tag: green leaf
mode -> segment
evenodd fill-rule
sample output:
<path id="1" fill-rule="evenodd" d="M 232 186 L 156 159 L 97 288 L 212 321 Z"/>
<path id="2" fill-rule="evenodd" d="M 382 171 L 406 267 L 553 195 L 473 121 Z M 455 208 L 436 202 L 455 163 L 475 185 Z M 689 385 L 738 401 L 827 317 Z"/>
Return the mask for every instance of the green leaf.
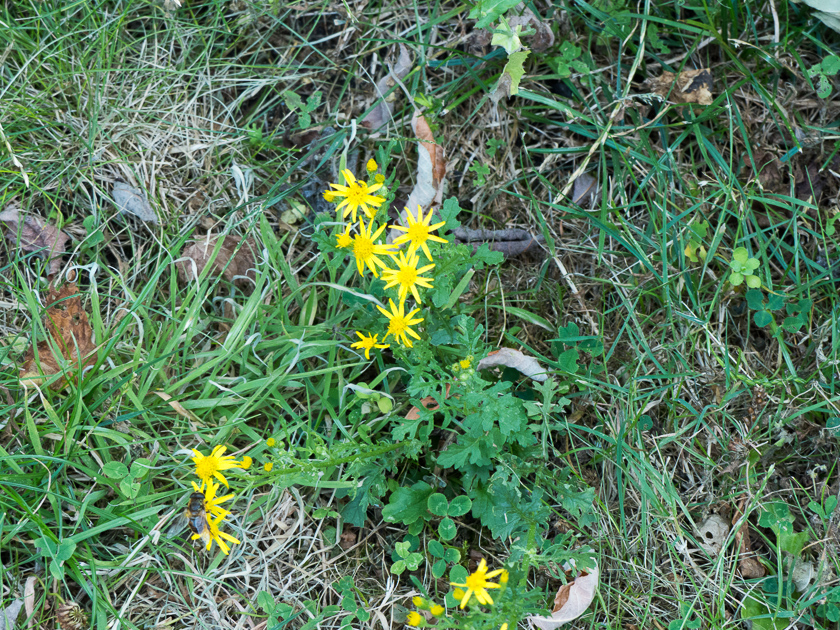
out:
<path id="1" fill-rule="evenodd" d="M 399 560 L 394 563 L 391 567 L 390 571 L 392 574 L 399 575 L 404 572 L 406 568 L 406 564 L 404 560 Z"/>
<path id="2" fill-rule="evenodd" d="M 66 541 L 60 543 L 57 548 L 55 558 L 58 562 L 62 563 L 70 559 L 73 555 L 76 549 L 76 543 L 72 541 Z"/>
<path id="3" fill-rule="evenodd" d="M 780 526 L 788 527 L 793 524 L 794 518 L 791 514 L 789 508 L 785 502 L 771 502 L 764 507 L 759 518 L 759 526 L 769 528 L 778 533 Z"/>
<path id="4" fill-rule="evenodd" d="M 774 311 L 781 310 L 784 305 L 784 296 L 777 294 L 768 294 L 768 299 L 767 310 Z"/>
<path id="5" fill-rule="evenodd" d="M 512 29 L 504 16 L 500 16 L 500 25 L 493 31 L 493 35 L 491 41 L 491 45 L 496 46 L 500 46 L 505 49 L 509 56 L 522 49 L 522 43 L 519 36 L 522 34 L 522 26 L 518 25 Z"/>
<path id="6" fill-rule="evenodd" d="M 761 281 L 759 277 L 754 275 L 746 275 L 745 279 L 747 286 L 753 289 L 758 289 L 761 285 Z"/>
<path id="7" fill-rule="evenodd" d="M 427 507 L 432 514 L 443 517 L 447 515 L 448 511 L 448 502 L 445 496 L 439 493 L 430 495 L 427 501 Z"/>
<path id="8" fill-rule="evenodd" d="M 265 591 L 260 591 L 256 599 L 257 605 L 266 613 L 270 614 L 275 608 L 275 601 L 273 597 L 269 592 Z"/>
<path id="9" fill-rule="evenodd" d="M 783 329 L 789 332 L 798 332 L 805 322 L 802 320 L 801 316 L 798 315 L 794 317 L 786 317 L 782 324 Z"/>
<path id="10" fill-rule="evenodd" d="M 409 488 L 400 488 L 391 495 L 389 502 L 383 509 L 383 519 L 388 522 L 400 522 L 407 525 L 427 516 L 427 499 L 434 492 L 430 485 L 425 482 L 419 481 Z"/>
<path id="11" fill-rule="evenodd" d="M 579 354 L 576 349 L 572 348 L 563 352 L 557 359 L 558 367 L 560 370 L 568 374 L 573 375 L 577 373 L 579 368 L 578 364 Z"/>
<path id="12" fill-rule="evenodd" d="M 821 66 L 822 70 L 826 75 L 834 75 L 840 72 L 840 58 L 836 55 L 831 55 L 822 60 Z"/>
<path id="13" fill-rule="evenodd" d="M 410 542 L 406 541 L 402 541 L 395 544 L 395 550 L 397 554 L 400 558 L 404 559 L 408 557 L 410 553 L 409 546 L 410 548 Z"/>
<path id="14" fill-rule="evenodd" d="M 445 561 L 441 559 L 434 563 L 432 567 L 432 574 L 436 579 L 440 579 L 444 574 L 446 570 L 447 565 Z"/>
<path id="15" fill-rule="evenodd" d="M 488 27 L 491 23 L 496 21 L 500 16 L 510 9 L 518 4 L 520 0 L 479 0 L 472 9 L 469 14 L 469 19 L 477 19 L 474 29 L 482 29 Z"/>
<path id="16" fill-rule="evenodd" d="M 444 560 L 449 563 L 452 564 L 459 562 L 461 558 L 461 554 L 459 550 L 454 548 L 447 548 L 444 556 Z"/>
<path id="17" fill-rule="evenodd" d="M 120 462 L 108 462 L 103 467 L 103 472 L 107 477 L 115 479 L 122 479 L 128 475 L 129 471 L 126 465 Z"/>
<path id="18" fill-rule="evenodd" d="M 389 398 L 385 396 L 381 396 L 377 401 L 377 405 L 381 413 L 385 414 L 390 412 L 393 408 L 393 401 Z"/>
<path id="19" fill-rule="evenodd" d="M 443 558 L 445 555 L 445 549 L 442 544 L 438 541 L 433 539 L 429 542 L 428 547 L 429 553 L 433 556 L 439 558 Z"/>
<path id="20" fill-rule="evenodd" d="M 748 594 L 744 599 L 740 617 L 744 620 L 750 620 L 752 624 L 752 630 L 784 630 L 788 625 L 786 618 L 777 618 L 774 612 L 766 602 Z"/>
<path id="21" fill-rule="evenodd" d="M 734 286 L 738 286 L 743 283 L 744 277 L 741 273 L 733 271 L 730 275 L 730 283 Z"/>
<path id="22" fill-rule="evenodd" d="M 509 87 L 506 89 L 508 97 L 518 94 L 519 90 L 519 85 L 525 73 L 524 63 L 530 52 L 527 48 L 518 52 L 509 55 L 508 61 L 504 68 L 502 75 L 499 82 L 499 86 L 503 85 L 505 74 L 510 77 Z"/>
<path id="23" fill-rule="evenodd" d="M 139 458 L 133 462 L 132 462 L 130 470 L 130 476 L 135 479 L 142 479 L 149 471 L 152 465 L 151 461 L 146 458 Z"/>
<path id="24" fill-rule="evenodd" d="M 807 507 L 818 515 L 822 518 L 826 518 L 826 514 L 823 509 L 821 505 L 815 501 L 810 501 Z"/>
<path id="25" fill-rule="evenodd" d="M 405 560 L 406 567 L 410 570 L 413 571 L 417 570 L 424 559 L 422 555 L 418 553 L 411 553 Z"/>
<path id="26" fill-rule="evenodd" d="M 798 557 L 804 547 L 810 540 L 810 534 L 806 531 L 795 533 L 783 533 L 779 534 L 779 546 L 781 550 L 795 557 Z"/>
<path id="27" fill-rule="evenodd" d="M 457 533 L 457 528 L 452 518 L 446 517 L 440 523 L 438 527 L 438 532 L 442 540 L 448 541 L 453 539 Z"/>
<path id="28" fill-rule="evenodd" d="M 745 297 L 748 305 L 750 309 L 755 310 L 762 310 L 764 306 L 763 300 L 764 302 L 763 293 L 759 290 L 755 289 L 751 289 L 745 292 Z"/>
<path id="29" fill-rule="evenodd" d="M 757 327 L 764 327 L 768 325 L 773 321 L 773 317 L 769 312 L 765 310 L 761 310 L 754 314 L 754 321 Z"/>
<path id="30" fill-rule="evenodd" d="M 461 226 L 461 223 L 456 218 L 461 210 L 459 206 L 458 198 L 454 197 L 450 197 L 449 199 L 445 200 L 442 207 L 437 211 L 443 221 L 447 224 L 442 227 L 439 233 L 443 233 L 454 230 Z"/>
<path id="31" fill-rule="evenodd" d="M 467 513 L 471 508 L 472 503 L 469 497 L 461 495 L 456 497 L 450 502 L 448 510 L 448 515 L 452 517 L 458 517 Z"/>
<path id="32" fill-rule="evenodd" d="M 733 251 L 732 258 L 732 262 L 738 263 L 741 266 L 744 266 L 747 262 L 749 258 L 748 252 L 745 247 L 738 247 Z M 739 271 L 741 267 L 739 267 Z"/>
<path id="33" fill-rule="evenodd" d="M 831 84 L 827 78 L 824 74 L 819 74 L 817 79 L 817 88 L 816 93 L 819 98 L 826 98 L 831 95 L 832 88 Z"/>

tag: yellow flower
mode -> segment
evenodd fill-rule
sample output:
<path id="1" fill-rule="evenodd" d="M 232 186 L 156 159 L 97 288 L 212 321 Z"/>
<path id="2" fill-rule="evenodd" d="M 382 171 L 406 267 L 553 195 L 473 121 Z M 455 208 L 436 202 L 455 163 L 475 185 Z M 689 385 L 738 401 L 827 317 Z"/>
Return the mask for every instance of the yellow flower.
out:
<path id="1" fill-rule="evenodd" d="M 241 463 L 235 461 L 234 456 L 224 456 L 224 452 L 228 449 L 224 446 L 219 445 L 214 447 L 210 455 L 206 456 L 199 452 L 198 450 L 192 449 L 195 457 L 191 458 L 196 466 L 195 474 L 205 483 L 214 477 L 223 483 L 228 486 L 227 480 L 220 472 L 232 468 L 242 468 Z"/>
<path id="2" fill-rule="evenodd" d="M 372 173 L 378 170 L 378 166 L 376 162 L 372 157 L 367 163 L 366 166 L 366 170 L 370 173 Z"/>
<path id="3" fill-rule="evenodd" d="M 368 224 L 368 229 L 365 228 L 364 221 L 360 219 L 360 233 L 354 237 L 353 250 L 359 272 L 363 277 L 365 264 L 372 272 L 374 277 L 378 277 L 376 266 L 387 269 L 385 263 L 377 257 L 389 254 L 393 246 L 388 244 L 374 244 L 386 227 L 385 223 L 377 230 L 375 234 L 371 234 L 373 226 L 372 222 Z"/>
<path id="4" fill-rule="evenodd" d="M 323 192 L 323 197 L 326 201 L 331 203 L 335 201 L 337 194 L 335 191 L 330 191 L 328 190 Z"/>
<path id="5" fill-rule="evenodd" d="M 221 507 L 220 504 L 233 498 L 235 494 L 230 494 L 223 497 L 217 497 L 216 493 L 220 485 L 212 481 L 208 481 L 205 488 L 204 481 L 200 487 L 195 482 L 191 482 L 195 492 L 203 493 L 205 497 L 204 504 L 205 511 L 210 514 L 217 516 L 224 517 L 232 513 Z"/>
<path id="6" fill-rule="evenodd" d="M 454 586 L 466 588 L 467 590 L 461 599 L 460 609 L 464 609 L 469 601 L 474 592 L 479 604 L 493 604 L 493 601 L 486 589 L 500 588 L 499 584 L 489 582 L 488 579 L 504 573 L 504 568 L 487 573 L 487 568 L 486 561 L 482 559 L 476 571 L 468 576 L 465 583 L 449 583 Z"/>
<path id="7" fill-rule="evenodd" d="M 406 622 L 409 626 L 418 627 L 422 624 L 424 620 L 422 616 L 416 611 L 411 611 L 413 612 L 408 613 Z"/>
<path id="8" fill-rule="evenodd" d="M 464 598 L 465 594 L 463 590 L 459 588 L 455 588 L 453 591 L 453 596 L 456 600 L 460 600 Z"/>
<path id="9" fill-rule="evenodd" d="M 468 369 L 471 365 L 471 360 L 469 359 L 463 359 L 465 360 L 460 360 L 459 363 L 461 369 Z"/>
<path id="10" fill-rule="evenodd" d="M 435 241 L 443 243 L 448 243 L 445 239 L 429 234 L 445 225 L 445 222 L 440 222 L 434 225 L 429 225 L 432 217 L 432 210 L 430 209 L 425 219 L 422 214 L 422 208 L 418 205 L 417 218 L 412 215 L 410 210 L 406 208 L 408 227 L 397 225 L 391 225 L 392 228 L 407 233 L 392 241 L 396 246 L 406 242 L 410 243 L 408 250 L 408 255 L 410 256 L 415 253 L 418 248 L 421 248 L 431 262 L 432 257 L 427 245 L 427 241 Z"/>
<path id="11" fill-rule="evenodd" d="M 275 444 L 276 443 L 274 438 L 272 437 L 271 437 L 266 440 L 266 445 L 269 447 L 273 447 Z"/>
<path id="12" fill-rule="evenodd" d="M 507 583 L 509 579 L 509 574 L 507 570 L 503 570 L 501 574 L 500 575 L 499 580 L 501 584 L 507 584 Z"/>
<path id="13" fill-rule="evenodd" d="M 386 311 L 385 309 L 377 305 L 377 309 L 385 315 L 389 320 L 388 329 L 383 341 L 391 334 L 397 341 L 410 348 L 414 345 L 407 335 L 409 335 L 419 340 L 419 335 L 409 327 L 424 321 L 423 318 L 411 319 L 420 309 L 415 309 L 406 315 L 404 312 L 404 303 L 401 303 L 398 310 L 392 299 L 390 299 L 389 304 L 391 312 Z"/>
<path id="14" fill-rule="evenodd" d="M 329 184 L 336 190 L 326 192 L 332 194 L 333 198 L 345 198 L 336 207 L 336 211 L 340 213 L 343 207 L 343 219 L 352 213 L 352 222 L 357 221 L 357 212 L 360 208 L 369 218 L 374 218 L 377 209 L 386 199 L 370 194 L 383 186 L 380 182 L 370 186 L 361 181 L 357 180 L 349 170 L 345 169 L 343 173 L 348 185 Z"/>
<path id="15" fill-rule="evenodd" d="M 239 540 L 228 534 L 220 531 L 218 526 L 223 520 L 225 516 L 219 516 L 215 519 L 208 517 L 207 522 L 209 535 L 209 539 L 207 543 L 206 549 L 210 550 L 213 541 L 216 542 L 225 555 L 229 555 L 230 547 L 223 541 L 227 540 L 235 544 L 241 544 Z M 203 537 L 201 534 L 192 534 L 192 540 L 197 540 Z"/>
<path id="16" fill-rule="evenodd" d="M 341 233 L 336 236 L 336 246 L 339 248 L 345 248 L 351 246 L 353 243 L 353 239 L 350 235 L 350 231 L 352 227 L 352 224 L 348 224 L 345 231 Z"/>
<path id="17" fill-rule="evenodd" d="M 263 467 L 266 472 L 270 472 L 273 468 L 273 463 L 269 462 L 270 463 L 265 463 Z"/>
<path id="18" fill-rule="evenodd" d="M 430 609 L 431 614 L 437 617 L 438 617 L 444 614 L 445 610 L 444 606 L 438 605 L 432 605 Z"/>
<path id="19" fill-rule="evenodd" d="M 353 348 L 365 349 L 365 359 L 370 360 L 369 354 L 371 349 L 375 348 L 384 349 L 389 348 L 391 344 L 377 344 L 378 334 L 365 336 L 361 333 L 357 331 L 356 334 L 360 337 L 360 341 L 351 344 L 352 349 Z"/>
<path id="20" fill-rule="evenodd" d="M 376 174 L 374 178 L 374 179 L 377 183 L 382 184 L 385 182 L 385 176 L 382 174 Z"/>
<path id="21" fill-rule="evenodd" d="M 409 254 L 407 258 L 403 251 L 394 260 L 397 266 L 396 271 L 388 268 L 383 270 L 382 279 L 387 282 L 385 289 L 399 285 L 399 300 L 403 303 L 409 291 L 410 291 L 419 305 L 421 301 L 417 286 L 431 288 L 433 279 L 421 277 L 423 273 L 434 268 L 435 264 L 430 264 L 418 269 L 419 256 Z"/>
<path id="22" fill-rule="evenodd" d="M 251 457 L 247 456 L 244 456 L 241 463 L 241 468 L 245 470 L 249 469 L 252 464 L 253 461 Z"/>
<path id="23" fill-rule="evenodd" d="M 508 623 L 503 623 L 501 627 L 500 626 L 500 630 L 508 630 Z"/>
<path id="24" fill-rule="evenodd" d="M 422 597 L 418 596 L 414 596 L 412 599 L 412 602 L 416 608 L 424 608 L 426 604 L 426 602 Z"/>

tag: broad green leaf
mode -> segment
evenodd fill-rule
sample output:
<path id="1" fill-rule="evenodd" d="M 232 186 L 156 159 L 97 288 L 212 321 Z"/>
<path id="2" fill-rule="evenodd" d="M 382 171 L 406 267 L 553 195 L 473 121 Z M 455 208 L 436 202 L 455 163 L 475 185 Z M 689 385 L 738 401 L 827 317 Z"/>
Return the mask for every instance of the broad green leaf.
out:
<path id="1" fill-rule="evenodd" d="M 432 574 L 436 579 L 440 579 L 444 574 L 446 570 L 447 565 L 445 561 L 441 559 L 434 563 L 432 567 Z"/>
<path id="2" fill-rule="evenodd" d="M 745 279 L 747 286 L 753 289 L 758 289 L 761 285 L 761 281 L 759 277 L 754 275 L 746 275 Z"/>
<path id="3" fill-rule="evenodd" d="M 768 311 L 762 310 L 755 313 L 754 318 L 755 325 L 759 327 L 764 327 L 770 324 L 773 320 L 772 316 Z"/>
<path id="4" fill-rule="evenodd" d="M 734 286 L 738 286 L 743 283 L 744 277 L 741 273 L 733 271 L 730 275 L 730 283 Z"/>
<path id="5" fill-rule="evenodd" d="M 522 31 L 521 25 L 517 25 L 515 28 L 511 28 L 505 17 L 501 16 L 498 28 L 494 29 L 494 33 L 491 41 L 491 45 L 496 46 L 500 46 L 505 49 L 509 56 L 522 49 L 522 43 L 519 36 Z"/>
<path id="6" fill-rule="evenodd" d="M 428 549 L 430 554 L 435 557 L 439 558 L 443 558 L 446 550 L 440 542 L 436 540 L 431 540 L 428 545 Z"/>
<path id="7" fill-rule="evenodd" d="M 400 488 L 391 495 L 389 502 L 383 509 L 383 519 L 388 522 L 399 522 L 409 525 L 420 519 L 427 517 L 427 500 L 434 490 L 426 483 L 421 481 L 408 488 Z"/>
<path id="8" fill-rule="evenodd" d="M 457 528 L 454 522 L 451 518 L 447 517 L 440 522 L 438 529 L 438 532 L 442 540 L 448 541 L 453 539 L 457 533 Z"/>
<path id="9" fill-rule="evenodd" d="M 477 19 L 474 29 L 480 29 L 488 27 L 491 23 L 495 22 L 500 16 L 510 9 L 518 4 L 520 0 L 481 0 L 474 5 L 469 14 L 469 19 Z"/>
<path id="10" fill-rule="evenodd" d="M 120 462 L 108 462 L 103 467 L 103 472 L 107 477 L 115 479 L 122 479 L 128 475 L 129 471 L 126 465 Z"/>
<path id="11" fill-rule="evenodd" d="M 399 575 L 404 572 L 406 568 L 406 564 L 404 560 L 399 560 L 394 563 L 391 567 L 390 571 L 392 574 Z"/>

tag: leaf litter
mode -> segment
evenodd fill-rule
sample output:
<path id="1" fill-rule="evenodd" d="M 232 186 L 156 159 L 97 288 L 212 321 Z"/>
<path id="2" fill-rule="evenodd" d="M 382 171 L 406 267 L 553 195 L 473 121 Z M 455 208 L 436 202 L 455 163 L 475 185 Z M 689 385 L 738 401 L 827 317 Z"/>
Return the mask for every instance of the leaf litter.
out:
<path id="1" fill-rule="evenodd" d="M 121 214 L 130 214 L 137 217 L 143 221 L 158 224 L 158 219 L 145 194 L 143 191 L 128 184 L 123 182 L 116 182 L 112 189 L 112 195 L 116 206 Z"/>
<path id="2" fill-rule="evenodd" d="M 594 599 L 599 580 L 599 569 L 597 565 L 591 572 L 583 572 L 574 580 L 560 587 L 555 597 L 553 611 L 551 617 L 537 616 L 529 616 L 528 620 L 531 625 L 544 630 L 553 630 L 580 617 L 587 609 Z"/>
<path id="3" fill-rule="evenodd" d="M 193 280 L 197 281 L 209 265 L 213 274 L 223 277 L 244 291 L 249 292 L 253 289 L 256 278 L 256 258 L 258 251 L 258 246 L 255 240 L 234 235 L 221 236 L 208 234 L 185 248 L 180 259 L 175 263 L 180 281 L 186 285 Z"/>
<path id="4" fill-rule="evenodd" d="M 48 261 L 48 272 L 51 277 L 57 274 L 62 264 L 62 258 L 66 251 L 66 246 L 70 239 L 68 235 L 54 226 L 47 223 L 37 215 L 26 213 L 22 213 L 19 207 L 13 205 L 0 214 L 0 221 L 6 225 L 6 239 L 15 244 L 24 252 L 37 254 Z"/>

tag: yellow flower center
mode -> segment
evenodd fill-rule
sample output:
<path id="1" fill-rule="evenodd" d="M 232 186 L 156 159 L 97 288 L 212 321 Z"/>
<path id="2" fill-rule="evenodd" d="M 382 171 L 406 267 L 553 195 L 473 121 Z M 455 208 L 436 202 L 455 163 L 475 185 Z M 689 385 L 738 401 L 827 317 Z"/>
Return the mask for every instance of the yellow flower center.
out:
<path id="1" fill-rule="evenodd" d="M 374 246 L 371 240 L 363 236 L 358 235 L 355 237 L 353 250 L 356 257 L 362 260 L 366 260 L 374 254 Z"/>
<path id="2" fill-rule="evenodd" d="M 411 285 L 415 284 L 418 276 L 416 269 L 408 266 L 405 266 L 400 268 L 399 272 L 395 275 L 398 282 L 402 285 Z"/>
<path id="3" fill-rule="evenodd" d="M 367 186 L 361 186 L 357 183 L 356 183 L 349 186 L 347 192 L 346 197 L 349 203 L 355 205 L 363 204 L 367 193 Z"/>
<path id="4" fill-rule="evenodd" d="M 407 234 L 411 240 L 419 244 L 426 241 L 429 235 L 429 229 L 425 224 L 419 223 L 415 223 L 407 229 Z"/>
<path id="5" fill-rule="evenodd" d="M 477 572 L 470 575 L 466 578 L 466 582 L 468 589 L 477 590 L 482 589 L 486 586 L 488 582 L 482 573 Z"/>
<path id="6" fill-rule="evenodd" d="M 405 317 L 397 315 L 390 319 L 388 329 L 388 333 L 394 336 L 394 337 L 398 337 L 403 334 L 406 329 L 408 328 L 408 324 Z"/>
<path id="7" fill-rule="evenodd" d="M 219 471 L 219 463 L 217 457 L 207 456 L 196 464 L 196 476 L 204 480 L 211 478 L 215 473 Z"/>

